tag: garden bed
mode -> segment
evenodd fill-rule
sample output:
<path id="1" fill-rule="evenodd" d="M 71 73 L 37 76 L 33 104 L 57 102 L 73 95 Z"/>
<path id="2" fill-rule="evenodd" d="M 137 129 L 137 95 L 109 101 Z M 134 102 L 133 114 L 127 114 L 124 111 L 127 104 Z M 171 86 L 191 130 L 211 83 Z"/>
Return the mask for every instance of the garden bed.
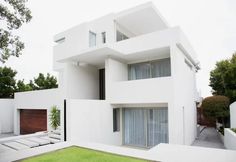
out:
<path id="1" fill-rule="evenodd" d="M 149 162 L 146 160 L 140 159 L 124 156 L 117 155 L 89 149 L 79 147 L 75 146 L 73 146 L 59 150 L 47 153 L 37 156 L 21 160 L 21 162 L 50 162 L 66 162 L 64 161 L 72 162 L 76 162 L 80 161 L 85 162 Z"/>

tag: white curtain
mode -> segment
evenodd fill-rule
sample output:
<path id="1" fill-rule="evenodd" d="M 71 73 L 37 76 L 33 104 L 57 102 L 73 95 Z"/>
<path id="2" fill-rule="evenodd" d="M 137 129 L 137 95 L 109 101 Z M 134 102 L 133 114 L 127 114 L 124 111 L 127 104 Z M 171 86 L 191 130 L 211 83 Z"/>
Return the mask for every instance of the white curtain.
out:
<path id="1" fill-rule="evenodd" d="M 134 80 L 141 79 L 150 78 L 150 64 L 148 63 L 139 63 L 141 64 L 136 64 L 130 65 L 129 72 L 129 78 L 130 80 Z"/>
<path id="2" fill-rule="evenodd" d="M 167 76 L 170 76 L 171 74 L 170 63 L 170 59 L 162 59 L 160 60 L 159 60 L 152 62 L 152 78 Z"/>
<path id="3" fill-rule="evenodd" d="M 130 64 L 129 67 L 129 80 L 133 80 L 149 78 L 153 78 L 166 76 L 170 76 L 171 74 L 170 58 L 165 58 L 167 59 L 162 59 L 154 61 L 148 62 L 139 63 L 135 64 Z"/>
<path id="4" fill-rule="evenodd" d="M 167 143 L 168 141 L 168 121 L 167 108 L 124 108 L 123 114 L 124 130 L 124 144 L 128 145 L 144 147 L 152 147 L 160 143 Z"/>
<path id="5" fill-rule="evenodd" d="M 165 108 L 162 108 L 158 109 L 151 109 L 148 111 L 147 126 L 148 129 L 147 134 L 148 134 L 147 143 L 148 147 L 152 147 L 160 143 L 167 143 L 168 141 L 168 122 L 167 109 Z"/>
<path id="6" fill-rule="evenodd" d="M 140 109 L 124 109 L 124 119 L 125 123 L 124 124 L 125 128 L 124 135 L 125 133 L 124 143 L 128 145 L 142 146 L 143 148 L 146 144 L 145 139 L 146 133 L 142 130 L 145 130 L 145 121 L 144 123 L 145 117 L 144 110 Z"/>

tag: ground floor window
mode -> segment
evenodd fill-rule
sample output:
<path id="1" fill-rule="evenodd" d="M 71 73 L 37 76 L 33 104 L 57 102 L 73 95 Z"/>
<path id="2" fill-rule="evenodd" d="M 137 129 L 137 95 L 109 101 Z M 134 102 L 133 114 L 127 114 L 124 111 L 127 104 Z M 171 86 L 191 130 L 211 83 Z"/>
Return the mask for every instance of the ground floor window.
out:
<path id="1" fill-rule="evenodd" d="M 123 111 L 123 144 L 128 145 L 142 147 L 147 147 L 149 148 L 154 146 L 160 143 L 167 143 L 168 141 L 168 112 L 167 108 L 124 108 Z"/>

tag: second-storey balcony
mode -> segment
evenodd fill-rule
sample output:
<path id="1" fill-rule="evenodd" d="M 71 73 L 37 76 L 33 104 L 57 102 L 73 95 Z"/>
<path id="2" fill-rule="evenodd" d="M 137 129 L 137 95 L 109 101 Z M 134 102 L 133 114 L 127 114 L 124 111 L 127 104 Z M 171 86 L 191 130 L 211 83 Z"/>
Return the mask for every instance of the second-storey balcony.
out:
<path id="1" fill-rule="evenodd" d="M 114 82 L 110 85 L 108 92 L 109 99 L 112 104 L 118 104 L 137 103 L 156 103 L 154 102 L 163 103 L 167 103 L 171 100 L 173 88 L 172 85 L 172 77 L 170 76 L 168 77 L 164 77 L 147 79 L 135 80 L 124 81 Z"/>

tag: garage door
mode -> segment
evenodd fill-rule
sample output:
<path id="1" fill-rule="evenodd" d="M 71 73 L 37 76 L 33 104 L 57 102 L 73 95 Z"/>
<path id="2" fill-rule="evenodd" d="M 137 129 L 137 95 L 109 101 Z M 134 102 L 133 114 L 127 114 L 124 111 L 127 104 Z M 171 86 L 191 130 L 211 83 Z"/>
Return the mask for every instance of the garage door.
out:
<path id="1" fill-rule="evenodd" d="M 47 112 L 46 110 L 38 109 L 40 110 L 30 109 L 21 109 L 20 112 L 20 134 L 25 134 L 34 133 L 40 131 L 46 131 L 47 129 Z"/>

